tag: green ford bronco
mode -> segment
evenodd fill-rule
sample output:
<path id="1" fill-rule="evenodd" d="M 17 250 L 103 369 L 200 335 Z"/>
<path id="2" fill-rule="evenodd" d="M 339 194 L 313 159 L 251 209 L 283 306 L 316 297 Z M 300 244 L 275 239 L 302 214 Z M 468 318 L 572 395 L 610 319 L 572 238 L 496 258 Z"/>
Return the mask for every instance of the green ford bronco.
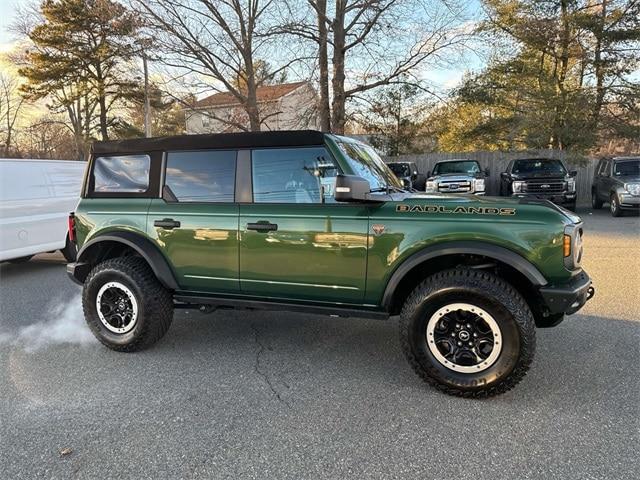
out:
<path id="1" fill-rule="evenodd" d="M 590 278 L 581 268 L 583 226 L 579 216 L 543 200 L 481 197 L 470 195 L 408 193 L 371 147 L 346 137 L 309 131 L 184 136 L 94 143 L 79 204 L 69 220 L 70 235 L 79 248 L 76 262 L 68 265 L 70 278 L 84 285 L 82 300 L 87 323 L 98 339 L 111 349 L 128 352 L 144 349 L 159 340 L 169 329 L 175 308 L 198 308 L 206 312 L 219 308 L 286 310 L 349 317 L 387 318 L 399 314 L 400 343 L 409 362 L 420 377 L 448 394 L 474 397 L 505 393 L 523 378 L 533 358 L 536 327 L 552 327 L 581 308 L 594 293 Z"/>

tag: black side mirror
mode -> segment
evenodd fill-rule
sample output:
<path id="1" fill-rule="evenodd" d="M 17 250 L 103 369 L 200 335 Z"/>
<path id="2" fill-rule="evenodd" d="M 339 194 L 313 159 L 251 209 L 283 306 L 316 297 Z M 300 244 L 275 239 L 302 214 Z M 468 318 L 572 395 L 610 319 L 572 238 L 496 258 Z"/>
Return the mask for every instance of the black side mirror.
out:
<path id="1" fill-rule="evenodd" d="M 426 173 L 427 178 L 428 177 L 431 177 L 431 173 L 432 173 L 429 169 Z"/>
<path id="2" fill-rule="evenodd" d="M 501 175 L 501 178 L 507 179 L 509 176 L 510 175 L 506 172 L 503 172 L 499 175 Z"/>
<path id="3" fill-rule="evenodd" d="M 370 186 L 368 181 L 361 177 L 354 175 L 343 175 L 341 174 L 336 176 L 334 200 L 344 202 L 352 202 L 365 201 L 370 191 Z"/>
<path id="4" fill-rule="evenodd" d="M 569 172 L 569 175 L 572 177 L 576 177 L 578 172 L 576 171 L 578 170 L 573 170 Z"/>

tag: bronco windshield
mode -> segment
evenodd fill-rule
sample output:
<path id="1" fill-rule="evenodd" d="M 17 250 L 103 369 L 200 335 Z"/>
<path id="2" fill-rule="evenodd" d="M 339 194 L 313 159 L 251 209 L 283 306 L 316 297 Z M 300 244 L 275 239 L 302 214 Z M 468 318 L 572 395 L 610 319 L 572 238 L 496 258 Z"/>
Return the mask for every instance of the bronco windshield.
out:
<path id="1" fill-rule="evenodd" d="M 615 162 L 614 169 L 614 176 L 640 176 L 640 158 L 636 159 Z"/>
<path id="2" fill-rule="evenodd" d="M 473 174 L 481 172 L 479 162 L 470 160 L 468 161 L 464 161 L 455 161 L 441 162 L 436 164 L 433 171 L 433 175 L 452 174 Z"/>
<path id="3" fill-rule="evenodd" d="M 512 173 L 516 174 L 533 175 L 537 174 L 548 175 L 565 175 L 568 173 L 560 160 L 544 159 L 522 159 L 520 160 L 516 160 L 513 165 Z"/>
<path id="4" fill-rule="evenodd" d="M 400 182 L 397 178 L 372 147 L 361 143 L 338 141 L 337 144 L 346 156 L 349 165 L 355 174 L 367 180 L 369 183 L 371 191 L 380 191 L 392 187 L 399 189 L 403 188 Z"/>

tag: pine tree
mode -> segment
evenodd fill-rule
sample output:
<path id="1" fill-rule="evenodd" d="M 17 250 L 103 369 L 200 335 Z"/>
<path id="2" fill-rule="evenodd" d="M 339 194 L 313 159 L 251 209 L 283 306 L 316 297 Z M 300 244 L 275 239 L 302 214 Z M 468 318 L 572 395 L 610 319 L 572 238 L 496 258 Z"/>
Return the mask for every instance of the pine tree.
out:
<path id="1" fill-rule="evenodd" d="M 51 109 L 68 113 L 76 138 L 84 136 L 85 142 L 96 130 L 102 140 L 109 139 L 109 129 L 115 122 L 113 112 L 119 101 L 130 96 L 134 84 L 129 78 L 127 63 L 137 52 L 133 42 L 137 27 L 134 15 L 120 3 L 110 0 L 45 0 L 41 5 L 42 20 L 27 33 L 33 45 L 26 53 L 26 66 L 19 72 L 28 79 L 23 91 L 33 99 L 47 98 L 51 103 Z"/>

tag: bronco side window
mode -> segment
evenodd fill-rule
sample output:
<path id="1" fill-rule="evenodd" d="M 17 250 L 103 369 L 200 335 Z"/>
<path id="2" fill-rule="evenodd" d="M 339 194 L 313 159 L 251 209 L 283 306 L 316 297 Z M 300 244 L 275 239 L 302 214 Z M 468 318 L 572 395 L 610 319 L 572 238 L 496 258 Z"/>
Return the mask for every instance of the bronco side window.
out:
<path id="1" fill-rule="evenodd" d="M 237 151 L 176 151 L 167 153 L 166 177 L 165 183 L 171 190 L 178 202 L 234 202 L 236 163 Z"/>
<path id="2" fill-rule="evenodd" d="M 149 188 L 149 181 L 151 161 L 149 155 L 143 154 L 136 155 L 102 156 L 96 158 L 94 162 L 93 173 L 93 192 L 98 194 L 103 193 L 108 194 L 131 193 L 136 193 L 140 194 L 146 192 Z"/>
<path id="3" fill-rule="evenodd" d="M 313 203 L 334 202 L 334 194 L 335 178 L 338 172 L 338 167 L 325 149 L 320 146 L 310 148 L 299 148 L 283 149 L 277 148 L 252 151 L 252 174 L 254 203 Z"/>

